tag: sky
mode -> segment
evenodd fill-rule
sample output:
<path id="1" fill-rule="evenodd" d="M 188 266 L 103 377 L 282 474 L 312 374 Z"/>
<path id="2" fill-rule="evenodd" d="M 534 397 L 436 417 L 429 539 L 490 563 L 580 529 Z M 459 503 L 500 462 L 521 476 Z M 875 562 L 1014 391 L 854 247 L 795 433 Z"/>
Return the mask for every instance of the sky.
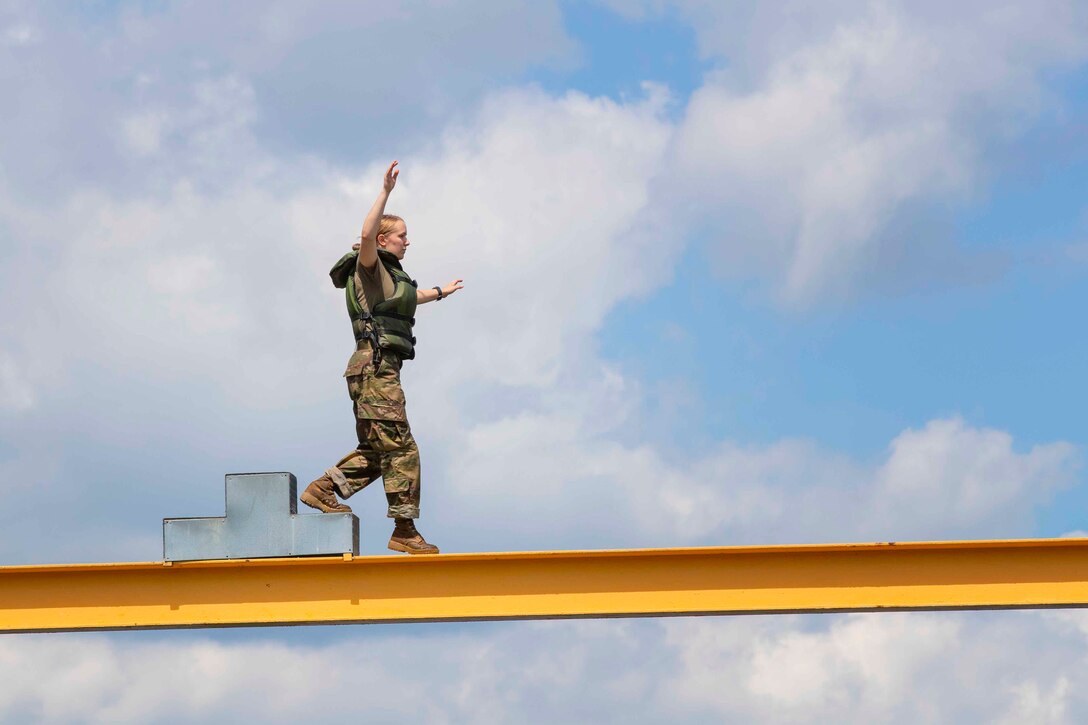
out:
<path id="1" fill-rule="evenodd" d="M 757 2 L 753 0 L 410 0 L 398 3 L 29 2 L 0 0 L 0 493 L 0 564 L 160 560 L 162 518 L 220 515 L 226 472 L 292 471 L 303 486 L 355 445 L 342 370 L 353 346 L 342 298 L 326 271 L 351 244 L 393 158 L 403 171 L 387 210 L 406 218 L 411 244 L 404 265 L 425 287 L 463 277 L 465 290 L 420 310 L 418 355 L 402 375 L 424 468 L 421 532 L 446 552 L 1063 536 L 1087 529 L 1084 311 L 1088 298 L 1088 6 L 1077 0 L 852 0 Z M 52 722 L 332 722 L 351 715 L 372 722 L 955 722 L 1077 723 L 1088 718 L 1088 616 L 1078 611 L 872 614 L 358 626 L 6 636 L 0 642 L 0 720 Z M 388 554 L 384 496 L 370 489 L 350 501 L 361 520 L 361 554 Z"/>

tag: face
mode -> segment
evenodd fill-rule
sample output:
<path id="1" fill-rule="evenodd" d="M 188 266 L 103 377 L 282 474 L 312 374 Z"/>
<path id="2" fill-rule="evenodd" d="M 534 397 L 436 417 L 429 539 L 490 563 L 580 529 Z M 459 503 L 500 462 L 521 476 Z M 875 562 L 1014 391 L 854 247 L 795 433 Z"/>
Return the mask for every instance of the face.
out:
<path id="1" fill-rule="evenodd" d="M 379 247 L 393 254 L 399 260 L 403 259 L 407 248 L 410 243 L 407 235 L 406 226 L 403 221 L 396 221 L 393 228 L 388 234 L 379 235 L 377 240 Z"/>

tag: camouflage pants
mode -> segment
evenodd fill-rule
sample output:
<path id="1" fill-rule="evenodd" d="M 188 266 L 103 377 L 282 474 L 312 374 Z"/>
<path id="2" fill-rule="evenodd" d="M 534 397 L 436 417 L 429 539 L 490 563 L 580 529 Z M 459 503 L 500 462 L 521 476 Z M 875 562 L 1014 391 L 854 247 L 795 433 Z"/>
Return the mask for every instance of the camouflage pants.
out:
<path id="1" fill-rule="evenodd" d="M 343 498 L 348 498 L 364 488 L 380 476 L 383 480 L 388 506 L 388 516 L 392 518 L 418 518 L 420 497 L 420 465 L 418 449 L 406 417 L 404 396 L 400 381 L 401 360 L 393 353 L 384 353 L 379 367 L 372 366 L 369 348 L 353 354 L 345 375 L 355 411 L 358 446 L 326 472 Z"/>

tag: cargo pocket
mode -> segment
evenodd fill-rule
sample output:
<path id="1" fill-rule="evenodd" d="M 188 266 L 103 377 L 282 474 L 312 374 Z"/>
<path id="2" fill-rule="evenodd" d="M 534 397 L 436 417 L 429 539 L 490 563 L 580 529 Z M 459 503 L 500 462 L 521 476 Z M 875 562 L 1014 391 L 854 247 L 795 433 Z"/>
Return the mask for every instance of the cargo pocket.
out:
<path id="1" fill-rule="evenodd" d="M 360 397 L 356 402 L 356 415 L 358 419 L 380 420 L 407 423 L 405 405 L 393 403 L 386 401 L 377 401 Z"/>
<path id="2" fill-rule="evenodd" d="M 406 422 L 398 422 L 386 420 L 372 420 L 368 433 L 368 439 L 374 449 L 384 452 L 392 452 L 407 448 L 411 437 L 410 428 Z"/>
<path id="3" fill-rule="evenodd" d="M 356 416 L 361 419 L 382 420 L 406 422 L 405 400 L 399 377 L 399 366 L 384 359 L 374 374 L 361 376 L 361 392 L 356 399 Z"/>
<path id="4" fill-rule="evenodd" d="M 361 375 L 364 369 L 370 364 L 372 357 L 372 350 L 368 348 L 364 348 L 353 353 L 350 358 L 346 369 L 344 373 L 344 377 L 349 377 Z"/>
<path id="5" fill-rule="evenodd" d="M 346 369 L 344 373 L 350 397 L 353 401 L 357 401 L 364 393 L 365 381 L 368 376 L 366 373 L 371 370 L 372 351 L 367 348 L 354 352 L 350 358 Z"/>

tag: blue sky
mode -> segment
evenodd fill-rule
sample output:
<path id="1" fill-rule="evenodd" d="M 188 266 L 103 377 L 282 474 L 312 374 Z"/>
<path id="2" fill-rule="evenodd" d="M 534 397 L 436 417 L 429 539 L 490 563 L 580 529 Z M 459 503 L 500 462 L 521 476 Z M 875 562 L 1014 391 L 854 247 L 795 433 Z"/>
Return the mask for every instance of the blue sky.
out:
<path id="1" fill-rule="evenodd" d="M 161 518 L 219 514 L 225 472 L 288 469 L 304 484 L 353 446 L 352 421 L 340 374 L 352 346 L 340 297 L 325 272 L 351 242 L 392 158 L 404 170 L 389 209 L 409 220 L 408 270 L 427 286 L 463 276 L 466 290 L 419 315 L 420 354 L 404 375 L 425 474 L 421 530 L 446 551 L 470 551 L 1062 535 L 1085 529 L 1086 347 L 1079 320 L 1088 300 L 1088 11 L 1072 0 L 945 3 L 853 0 L 781 3 L 624 0 L 490 3 L 417 1 L 390 5 L 264 3 L 245 10 L 188 2 L 58 4 L 0 1 L 0 125 L 0 392 L 1 564 L 152 560 L 161 556 Z M 355 627 L 11 637 L 0 641 L 0 661 L 19 674 L 0 684 L 0 716 L 13 721 L 335 720 L 348 690 L 353 711 L 377 722 L 419 717 L 435 722 L 674 721 L 1081 721 L 1088 710 L 1088 621 L 1077 612 L 837 616 Z M 379 492 L 351 499 L 362 521 L 362 552 L 383 554 L 389 527 Z M 387 664 L 407 652 L 421 669 L 407 684 Z M 163 685 L 177 675 L 191 698 Z"/>

